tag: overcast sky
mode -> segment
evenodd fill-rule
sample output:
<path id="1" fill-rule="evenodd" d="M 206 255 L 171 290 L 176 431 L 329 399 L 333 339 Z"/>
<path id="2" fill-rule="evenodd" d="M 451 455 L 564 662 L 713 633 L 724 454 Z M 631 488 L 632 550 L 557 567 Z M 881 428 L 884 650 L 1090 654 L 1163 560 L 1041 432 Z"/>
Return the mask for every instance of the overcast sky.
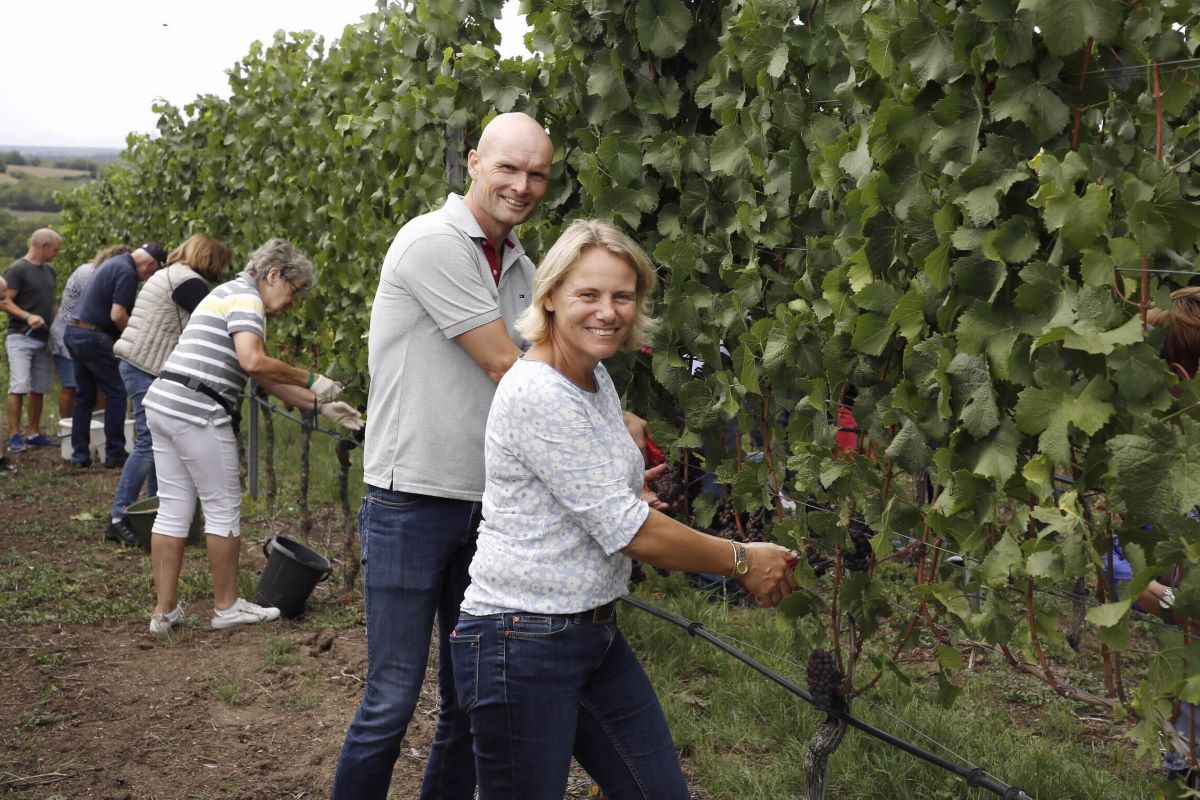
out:
<path id="1" fill-rule="evenodd" d="M 313 30 L 332 42 L 347 26 L 375 9 L 375 0 L 77 0 L 50 0 L 41 4 L 27 0 L 0 0 L 0 30 L 4 34 L 0 52 L 0 145 L 42 145 L 123 147 L 127 132 L 152 132 L 157 118 L 150 107 L 159 96 L 180 107 L 200 94 L 229 95 L 227 70 L 245 55 L 254 39 L 270 43 L 276 30 Z M 505 9 L 503 53 L 520 52 L 523 26 L 511 0 Z"/>

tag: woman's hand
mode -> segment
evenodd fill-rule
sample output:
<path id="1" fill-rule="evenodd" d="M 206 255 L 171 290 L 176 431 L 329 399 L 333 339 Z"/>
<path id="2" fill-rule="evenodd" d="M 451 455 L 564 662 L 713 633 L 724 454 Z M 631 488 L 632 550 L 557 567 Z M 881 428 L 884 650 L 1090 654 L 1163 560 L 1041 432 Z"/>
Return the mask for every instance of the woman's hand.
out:
<path id="1" fill-rule="evenodd" d="M 746 544 L 745 548 L 748 570 L 746 574 L 738 579 L 744 588 L 754 596 L 759 605 L 766 607 L 774 607 L 796 589 L 793 569 L 799 554 L 774 543 L 759 542 Z"/>
<path id="2" fill-rule="evenodd" d="M 361 430 L 364 424 L 361 414 L 353 407 L 343 401 L 337 401 L 319 405 L 320 413 L 325 417 L 335 423 L 353 431 Z"/>
<path id="3" fill-rule="evenodd" d="M 343 390 L 343 385 L 332 380 L 318 373 L 315 377 L 310 390 L 316 397 L 319 403 L 329 403 L 335 400 L 340 395 Z"/>
<path id="4" fill-rule="evenodd" d="M 651 508 L 661 511 L 667 510 L 671 507 L 659 498 L 657 492 L 654 487 L 654 481 L 667 470 L 667 465 L 661 464 L 644 471 L 644 479 L 642 491 L 642 499 L 649 504 Z"/>

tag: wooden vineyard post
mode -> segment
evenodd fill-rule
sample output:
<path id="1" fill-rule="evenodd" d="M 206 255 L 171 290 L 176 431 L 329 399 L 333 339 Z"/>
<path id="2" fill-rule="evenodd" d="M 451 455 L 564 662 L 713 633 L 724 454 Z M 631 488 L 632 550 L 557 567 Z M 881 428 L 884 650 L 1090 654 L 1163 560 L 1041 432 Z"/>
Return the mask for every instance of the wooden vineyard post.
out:
<path id="1" fill-rule="evenodd" d="M 350 455 L 354 445 L 346 439 L 340 439 L 337 444 L 336 451 L 339 465 L 338 484 L 339 504 L 342 512 L 344 557 L 346 566 L 343 578 L 343 590 L 350 591 L 353 587 L 360 569 L 359 550 L 357 546 L 354 516 L 351 512 L 348 487 L 349 483 Z"/>
<path id="2" fill-rule="evenodd" d="M 304 422 L 301 428 L 299 467 L 298 498 L 300 531 L 301 537 L 306 540 L 311 532 L 312 526 L 312 518 L 309 503 L 309 493 L 311 470 L 311 437 L 316 414 L 315 410 L 310 410 L 303 413 Z"/>

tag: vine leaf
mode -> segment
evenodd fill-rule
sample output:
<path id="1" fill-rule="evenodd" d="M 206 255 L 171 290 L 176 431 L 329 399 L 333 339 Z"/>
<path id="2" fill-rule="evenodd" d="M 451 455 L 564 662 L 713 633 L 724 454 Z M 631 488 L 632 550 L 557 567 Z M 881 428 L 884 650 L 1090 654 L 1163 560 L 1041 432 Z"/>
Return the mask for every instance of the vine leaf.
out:
<path id="1" fill-rule="evenodd" d="M 1000 70 L 996 88 L 991 97 L 990 107 L 992 116 L 997 119 L 1011 119 L 1024 123 L 1033 133 L 1038 142 L 1045 141 L 1065 128 L 1070 118 L 1069 108 L 1047 84 L 1035 76 L 1027 66 L 1022 66 Z"/>
<path id="2" fill-rule="evenodd" d="M 1049 51 L 1058 56 L 1071 54 L 1081 49 L 1090 37 L 1099 43 L 1110 43 L 1118 37 L 1124 14 L 1122 0 L 1021 0 L 1018 9 L 1032 11 L 1034 16 L 1033 23 L 1039 29 Z"/>
<path id="3" fill-rule="evenodd" d="M 980 570 L 982 580 L 986 586 L 994 588 L 1006 586 L 1010 577 L 1017 577 L 1019 573 L 1024 560 L 1020 547 L 1011 533 L 1007 531 L 992 549 L 983 562 Z"/>
<path id="4" fill-rule="evenodd" d="M 683 47 L 692 24 L 692 18 L 686 6 L 679 0 L 640 0 L 637 4 L 636 23 L 639 43 L 646 49 L 658 56 L 665 58 L 672 56 L 679 52 Z"/>
<path id="5" fill-rule="evenodd" d="M 1039 434 L 1039 450 L 1061 464 L 1071 462 L 1071 448 L 1068 436 L 1069 428 L 1073 426 L 1089 435 L 1096 434 L 1111 417 L 1116 409 L 1107 401 L 1114 391 L 1108 382 L 1098 376 L 1078 388 L 1070 386 L 1068 374 L 1060 370 L 1039 370 L 1037 377 L 1042 380 L 1045 388 L 1026 387 L 1019 395 L 1014 418 L 1021 431 L 1027 434 Z"/>

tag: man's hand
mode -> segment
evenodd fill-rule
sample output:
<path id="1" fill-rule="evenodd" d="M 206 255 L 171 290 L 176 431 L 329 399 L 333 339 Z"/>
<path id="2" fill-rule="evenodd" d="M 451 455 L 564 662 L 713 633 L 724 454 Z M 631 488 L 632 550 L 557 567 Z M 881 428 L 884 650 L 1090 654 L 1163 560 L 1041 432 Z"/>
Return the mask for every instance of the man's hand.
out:
<path id="1" fill-rule="evenodd" d="M 335 423 L 353 431 L 361 430 L 364 426 L 363 419 L 358 411 L 347 403 L 340 401 L 337 401 L 320 405 L 320 414 Z"/>
<path id="2" fill-rule="evenodd" d="M 316 397 L 318 402 L 322 404 L 329 403 L 335 400 L 341 393 L 344 387 L 340 384 L 322 375 L 317 374 L 310 389 Z"/>
<path id="3" fill-rule="evenodd" d="M 26 319 L 26 324 L 31 328 L 37 330 L 45 327 L 45 321 L 42 316 L 35 314 L 30 314 Z"/>

